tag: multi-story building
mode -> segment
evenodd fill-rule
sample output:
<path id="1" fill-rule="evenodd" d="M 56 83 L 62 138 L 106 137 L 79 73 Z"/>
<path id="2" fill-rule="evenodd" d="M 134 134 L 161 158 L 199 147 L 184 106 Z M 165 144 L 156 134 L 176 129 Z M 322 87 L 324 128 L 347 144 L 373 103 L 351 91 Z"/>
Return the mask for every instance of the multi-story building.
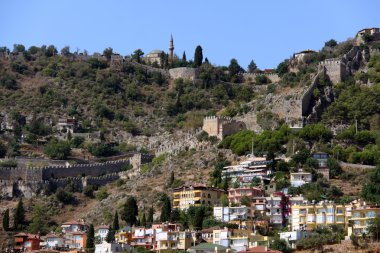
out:
<path id="1" fill-rule="evenodd" d="M 313 182 L 312 181 L 312 174 L 309 172 L 305 172 L 301 170 L 298 172 L 290 173 L 290 180 L 291 186 L 295 187 L 299 187 L 303 185 L 304 184 Z"/>
<path id="2" fill-rule="evenodd" d="M 232 207 L 214 207 L 214 216 L 216 220 L 219 220 L 225 222 L 229 222 L 235 220 L 251 220 L 252 218 L 252 209 L 253 208 L 242 205 L 244 206 Z"/>
<path id="3" fill-rule="evenodd" d="M 65 246 L 65 239 L 63 236 L 52 233 L 50 233 L 46 235 L 45 240 L 46 244 L 46 248 L 51 249 L 57 249 L 61 248 Z"/>
<path id="4" fill-rule="evenodd" d="M 253 209 L 252 211 L 256 214 L 264 214 L 266 210 L 266 198 L 264 197 L 254 197 L 253 199 L 252 197 L 252 201 L 251 205 Z"/>
<path id="5" fill-rule="evenodd" d="M 121 229 L 115 235 L 116 242 L 123 244 L 126 244 L 130 245 L 132 241 L 133 229 L 130 227 L 125 227 Z"/>
<path id="6" fill-rule="evenodd" d="M 357 235 L 365 233 L 368 226 L 368 222 L 376 217 L 380 217 L 380 207 L 368 205 L 365 202 L 358 200 L 345 205 L 337 204 L 331 201 L 324 201 L 317 203 L 307 203 L 300 205 L 296 205 L 292 206 L 291 226 L 293 231 L 300 230 L 313 230 L 319 225 L 332 225 L 332 224 L 344 226 L 347 229 L 349 237 L 353 233 Z"/>
<path id="7" fill-rule="evenodd" d="M 22 233 L 17 233 L 19 234 L 14 235 L 14 252 L 22 252 L 36 250 L 40 250 L 40 242 L 42 242 L 42 241 L 38 235 Z"/>
<path id="8" fill-rule="evenodd" d="M 282 226 L 284 225 L 286 221 L 287 207 L 287 197 L 281 192 L 275 192 L 274 194 L 268 197 L 266 197 L 266 214 L 270 219 L 270 223 L 274 226 Z"/>
<path id="9" fill-rule="evenodd" d="M 242 188 L 230 188 L 228 191 L 228 199 L 230 204 L 240 204 L 242 199 L 247 198 L 251 201 L 252 199 L 256 197 L 260 197 L 264 195 L 264 191 L 256 187 L 244 187 Z"/>
<path id="10" fill-rule="evenodd" d="M 156 233 L 156 239 L 157 247 L 154 249 L 159 251 L 162 250 L 186 250 L 191 247 L 195 237 L 192 232 L 184 231 L 163 231 Z"/>
<path id="11" fill-rule="evenodd" d="M 186 186 L 174 189 L 173 196 L 173 208 L 178 209 L 184 210 L 193 205 L 195 206 L 206 205 L 215 205 L 219 204 L 221 196 L 225 194 L 225 193 L 222 189 L 204 186 L 202 185 L 194 185 L 190 186 Z"/>
<path id="12" fill-rule="evenodd" d="M 352 234 L 358 235 L 362 235 L 363 233 L 367 233 L 367 229 L 370 221 L 377 217 L 380 217 L 380 207 L 378 206 L 367 205 L 363 200 L 357 200 L 350 203 L 352 204 L 346 207 L 346 215 L 348 223 L 348 237 Z"/>
<path id="13" fill-rule="evenodd" d="M 267 167 L 273 162 L 270 160 L 268 160 L 264 157 L 250 157 L 246 160 L 237 165 L 233 165 L 224 167 L 222 172 L 222 176 L 229 178 L 233 182 L 238 182 L 242 185 L 249 185 L 255 177 L 261 180 L 268 180 L 270 175 L 272 174 L 272 170 Z"/>
<path id="14" fill-rule="evenodd" d="M 87 226 L 89 225 L 85 224 L 84 220 L 80 220 L 66 222 L 61 225 L 62 229 L 62 233 L 75 232 L 83 232 L 87 231 L 89 227 Z"/>
<path id="15" fill-rule="evenodd" d="M 64 238 L 65 236 L 65 246 L 70 249 L 84 249 L 86 246 L 87 238 L 87 234 L 86 232 L 78 231 L 76 232 L 71 232 L 65 233 Z"/>
<path id="16" fill-rule="evenodd" d="M 161 232 L 154 229 L 147 229 L 144 227 L 135 227 L 132 235 L 132 239 L 131 246 L 138 247 L 142 247 L 148 250 L 152 250 L 156 247 L 156 243 L 155 238 L 156 232 Z"/>
<path id="17" fill-rule="evenodd" d="M 109 230 L 109 227 L 106 225 L 101 225 L 97 227 L 96 226 L 96 230 L 95 237 L 99 238 L 100 242 L 103 242 L 106 238 L 108 234 Z"/>

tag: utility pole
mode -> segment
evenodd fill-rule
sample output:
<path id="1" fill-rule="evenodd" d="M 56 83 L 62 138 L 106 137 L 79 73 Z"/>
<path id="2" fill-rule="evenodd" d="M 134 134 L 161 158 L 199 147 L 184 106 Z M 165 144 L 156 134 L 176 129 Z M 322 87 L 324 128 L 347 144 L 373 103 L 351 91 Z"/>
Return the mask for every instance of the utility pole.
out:
<path id="1" fill-rule="evenodd" d="M 251 154 L 253 158 L 253 147 L 254 143 L 253 145 L 254 139 L 252 136 L 252 145 L 251 149 L 252 147 Z"/>

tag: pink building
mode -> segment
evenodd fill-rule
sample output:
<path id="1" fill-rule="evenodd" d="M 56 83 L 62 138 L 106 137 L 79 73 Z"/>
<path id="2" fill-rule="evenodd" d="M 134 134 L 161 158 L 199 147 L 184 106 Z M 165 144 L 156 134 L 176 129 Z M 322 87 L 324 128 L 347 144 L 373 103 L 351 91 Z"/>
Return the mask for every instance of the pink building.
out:
<path id="1" fill-rule="evenodd" d="M 264 195 L 263 190 L 260 189 L 255 187 L 245 187 L 241 188 L 232 188 L 228 190 L 228 197 L 229 203 L 239 204 L 240 203 L 242 198 L 244 197 L 248 197 L 252 202 L 252 199 L 256 197 L 260 197 Z"/>

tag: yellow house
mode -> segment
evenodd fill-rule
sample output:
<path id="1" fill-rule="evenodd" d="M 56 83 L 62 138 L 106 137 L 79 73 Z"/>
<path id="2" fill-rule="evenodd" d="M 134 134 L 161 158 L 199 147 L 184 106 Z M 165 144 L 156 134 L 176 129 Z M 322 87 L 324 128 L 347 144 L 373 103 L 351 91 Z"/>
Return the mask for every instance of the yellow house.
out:
<path id="1" fill-rule="evenodd" d="M 117 242 L 122 244 L 126 244 L 130 245 L 132 238 L 133 232 L 131 227 L 127 227 L 120 229 L 120 231 L 119 232 L 115 234 L 115 238 Z"/>
<path id="2" fill-rule="evenodd" d="M 157 246 L 156 250 L 160 251 L 161 250 L 186 250 L 191 247 L 194 241 L 195 237 L 192 232 L 184 231 L 161 231 L 156 234 L 156 240 Z"/>
<path id="3" fill-rule="evenodd" d="M 206 205 L 215 205 L 219 204 L 220 197 L 226 193 L 222 189 L 204 186 L 202 185 L 193 185 L 191 186 L 185 186 L 178 188 L 174 189 L 173 196 L 173 209 L 179 209 L 184 210 L 193 205 L 195 206 Z"/>
<path id="4" fill-rule="evenodd" d="M 346 212 L 348 223 L 348 236 L 351 236 L 351 234 L 360 235 L 364 234 L 362 233 L 367 233 L 367 228 L 369 224 L 370 220 L 374 219 L 376 217 L 380 217 L 380 207 L 373 206 L 369 206 L 364 202 L 359 200 L 351 203 L 352 205 L 348 208 L 347 208 Z"/>
<path id="5" fill-rule="evenodd" d="M 298 205 L 292 205 L 291 225 L 293 231 L 300 230 L 312 230 L 321 225 L 332 225 L 332 224 L 344 226 L 347 231 L 349 236 L 353 233 L 360 235 L 366 232 L 368 221 L 380 215 L 380 207 L 368 206 L 363 200 L 357 200 L 345 205 L 336 204 L 331 201 L 324 201 L 313 204 L 309 203 Z"/>

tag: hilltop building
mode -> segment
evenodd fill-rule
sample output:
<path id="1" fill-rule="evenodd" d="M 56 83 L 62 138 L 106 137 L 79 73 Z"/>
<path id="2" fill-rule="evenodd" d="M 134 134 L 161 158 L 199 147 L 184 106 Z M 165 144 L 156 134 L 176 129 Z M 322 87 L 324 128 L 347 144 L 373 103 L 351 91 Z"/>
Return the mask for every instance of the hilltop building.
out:
<path id="1" fill-rule="evenodd" d="M 363 43 L 365 43 L 364 36 L 367 35 L 372 36 L 373 38 L 373 40 L 379 40 L 380 38 L 380 33 L 379 28 L 374 27 L 372 28 L 365 28 L 357 32 L 356 37 L 356 44 L 359 45 Z"/>
<path id="2" fill-rule="evenodd" d="M 162 59 L 163 61 L 162 55 L 165 54 L 166 54 L 163 50 L 157 49 L 155 50 L 153 50 L 147 54 L 144 58 L 145 62 L 152 64 L 155 62 L 160 66 L 164 65 L 163 64 Z M 169 63 L 172 63 L 174 55 L 174 43 L 172 35 L 171 34 L 169 49 L 169 56 L 168 54 L 169 60 L 168 58 Z"/>
<path id="3" fill-rule="evenodd" d="M 242 130 L 246 129 L 246 126 L 244 122 L 234 120 L 234 119 L 227 117 L 208 116 L 209 117 L 204 117 L 202 130 L 208 133 L 209 136 L 215 136 L 219 139 L 222 140 L 225 136 L 229 135 L 234 134 Z"/>
<path id="4" fill-rule="evenodd" d="M 308 49 L 309 50 L 304 50 L 300 52 L 294 54 L 293 57 L 298 63 L 304 62 L 304 60 L 307 55 L 311 55 L 315 53 L 316 53 L 316 51 Z"/>

